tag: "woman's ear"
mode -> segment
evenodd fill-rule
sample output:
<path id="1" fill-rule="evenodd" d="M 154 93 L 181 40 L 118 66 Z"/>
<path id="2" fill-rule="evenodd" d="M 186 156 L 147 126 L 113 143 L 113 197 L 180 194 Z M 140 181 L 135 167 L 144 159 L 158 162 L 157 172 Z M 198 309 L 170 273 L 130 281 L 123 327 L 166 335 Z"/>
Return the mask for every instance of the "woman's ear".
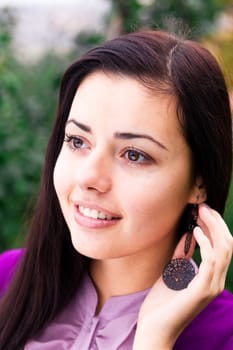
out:
<path id="1" fill-rule="evenodd" d="M 195 181 L 194 184 L 193 189 L 191 194 L 190 203 L 195 204 L 200 204 L 206 201 L 207 199 L 207 194 L 206 190 L 202 177 L 198 176 Z"/>

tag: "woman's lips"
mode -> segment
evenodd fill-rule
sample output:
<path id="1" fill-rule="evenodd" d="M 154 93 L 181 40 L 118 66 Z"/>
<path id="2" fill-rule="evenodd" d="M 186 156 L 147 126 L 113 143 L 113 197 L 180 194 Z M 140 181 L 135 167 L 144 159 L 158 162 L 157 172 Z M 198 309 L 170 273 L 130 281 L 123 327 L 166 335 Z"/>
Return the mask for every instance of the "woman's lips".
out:
<path id="1" fill-rule="evenodd" d="M 121 218 L 115 214 L 109 212 L 99 207 L 95 206 L 76 205 L 75 207 L 75 211 L 74 216 L 75 220 L 79 225 L 91 228 L 102 228 L 106 227 L 111 226 L 117 223 Z"/>

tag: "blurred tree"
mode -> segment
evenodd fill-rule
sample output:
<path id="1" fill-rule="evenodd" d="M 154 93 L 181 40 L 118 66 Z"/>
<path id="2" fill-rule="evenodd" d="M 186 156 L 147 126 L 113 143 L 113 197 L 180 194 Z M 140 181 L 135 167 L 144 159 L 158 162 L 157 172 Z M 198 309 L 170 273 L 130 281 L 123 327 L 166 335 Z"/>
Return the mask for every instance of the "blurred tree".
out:
<path id="1" fill-rule="evenodd" d="M 14 28 L 14 18 L 11 12 L 4 10 L 0 14 L 0 116 L 0 196 L 0 250 L 19 245 L 21 244 L 23 236 L 23 225 L 25 210 L 31 197 L 36 194 L 39 181 L 41 168 L 48 136 L 50 130 L 51 122 L 54 117 L 59 81 L 65 66 L 65 60 L 51 54 L 46 55 L 41 61 L 31 65 L 19 63 L 14 56 L 13 50 L 11 44 L 12 32 Z"/>
<path id="2" fill-rule="evenodd" d="M 136 28 L 143 27 L 158 28 L 177 32 L 178 31 L 185 32 L 190 29 L 192 32 L 192 36 L 198 37 L 213 30 L 214 21 L 219 12 L 232 0 L 131 0 L 127 1 L 121 0 L 112 0 L 114 12 L 120 19 L 118 29 L 120 33 L 133 31 Z"/>
<path id="3" fill-rule="evenodd" d="M 231 90 L 232 92 L 233 86 L 233 32 L 233 28 L 232 26 L 231 30 L 224 30 L 219 31 L 213 35 L 208 36 L 203 40 L 203 44 L 215 55 L 225 74 L 226 81 L 228 86 Z M 233 8 L 232 10 L 232 24 L 233 22 Z"/>
<path id="4" fill-rule="evenodd" d="M 73 54 L 74 58 L 77 58 L 77 48 L 78 50 L 78 54 L 84 53 L 85 52 L 95 46 L 99 44 L 105 40 L 105 38 L 103 34 L 95 31 L 90 31 L 81 31 L 75 36 L 73 40 L 74 44 L 74 49 L 70 51 L 72 56 Z"/>
<path id="5" fill-rule="evenodd" d="M 117 30 L 118 30 L 119 34 L 133 31 L 138 27 L 139 27 L 141 23 L 140 24 L 141 11 L 146 8 L 137 0 L 131 0 L 127 1 L 121 0 L 112 0 L 113 8 L 113 15 L 112 19 L 114 16 L 118 17 L 118 26 Z"/>
<path id="6" fill-rule="evenodd" d="M 13 125 L 17 119 L 18 110 L 14 110 L 15 106 L 14 100 L 17 95 L 17 92 L 19 88 L 19 80 L 13 73 L 11 69 L 15 62 L 12 55 L 11 40 L 12 31 L 14 24 L 14 19 L 11 13 L 7 9 L 3 9 L 0 14 L 0 93 L 0 138 L 1 142 L 0 165 L 1 170 L 0 175 L 0 212 L 1 234 L 0 248 L 5 247 L 4 243 L 7 235 L 5 229 L 8 225 L 7 221 L 6 212 L 8 205 L 8 194 L 9 196 L 8 187 L 12 188 L 14 185 L 10 181 L 10 174 L 14 172 L 13 165 L 8 164 L 8 158 L 12 152 L 14 140 L 14 136 L 10 141 L 8 137 L 14 127 Z M 9 116 L 12 115 L 12 120 Z"/>

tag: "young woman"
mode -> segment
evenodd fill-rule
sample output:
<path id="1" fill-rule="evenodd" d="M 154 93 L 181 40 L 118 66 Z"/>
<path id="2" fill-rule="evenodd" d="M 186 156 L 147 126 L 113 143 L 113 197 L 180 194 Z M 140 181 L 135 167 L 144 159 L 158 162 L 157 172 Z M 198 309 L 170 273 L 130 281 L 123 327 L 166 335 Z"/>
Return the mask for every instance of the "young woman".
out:
<path id="1" fill-rule="evenodd" d="M 208 51 L 197 43 L 184 40 L 160 31 L 143 31 L 122 36 L 93 49 L 68 68 L 62 82 L 57 116 L 48 147 L 40 192 L 25 250 L 6 252 L 1 258 L 3 284 L 0 319 L 0 350 L 27 349 L 132 350 L 190 349 L 233 350 L 233 296 L 224 289 L 226 273 L 232 256 L 233 240 L 222 218 L 232 172 L 232 131 L 229 101 L 223 76 L 215 60 Z M 203 260 L 198 268 L 191 258 L 197 241 Z"/>

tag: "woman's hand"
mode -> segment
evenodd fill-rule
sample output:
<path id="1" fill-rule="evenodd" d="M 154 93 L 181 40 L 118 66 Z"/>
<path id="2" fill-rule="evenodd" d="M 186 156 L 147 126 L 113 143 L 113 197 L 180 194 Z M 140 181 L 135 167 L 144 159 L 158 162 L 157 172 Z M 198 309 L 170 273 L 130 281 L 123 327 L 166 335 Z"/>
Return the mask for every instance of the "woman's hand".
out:
<path id="1" fill-rule="evenodd" d="M 199 226 L 195 228 L 193 233 L 196 241 L 199 245 L 202 259 L 198 272 L 187 288 L 179 291 L 169 289 L 164 283 L 161 277 L 155 284 L 146 298 L 141 307 L 139 315 L 133 350 L 159 350 L 172 349 L 177 338 L 184 329 L 192 320 L 203 309 L 224 289 L 227 270 L 232 257 L 233 247 L 233 239 L 225 223 L 220 215 L 214 210 L 204 204 L 199 205 L 199 216 L 197 222 Z M 183 257 L 184 237 L 179 243 L 175 251 L 173 258 Z"/>

